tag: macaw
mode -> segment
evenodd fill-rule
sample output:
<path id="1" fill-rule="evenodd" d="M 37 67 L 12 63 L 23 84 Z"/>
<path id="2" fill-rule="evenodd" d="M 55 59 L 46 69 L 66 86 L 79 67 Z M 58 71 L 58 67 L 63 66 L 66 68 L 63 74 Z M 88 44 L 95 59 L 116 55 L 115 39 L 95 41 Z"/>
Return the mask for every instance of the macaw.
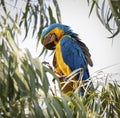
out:
<path id="1" fill-rule="evenodd" d="M 69 26 L 63 24 L 55 23 L 50 25 L 44 29 L 43 30 L 41 34 L 41 39 L 40 37 L 41 42 L 47 49 L 51 50 L 55 50 L 55 54 L 53 64 L 55 68 L 54 72 L 61 76 L 62 75 L 66 76 L 70 75 L 73 71 L 79 68 L 83 68 L 84 70 L 82 80 L 86 80 L 88 79 L 90 75 L 89 76 L 88 64 L 91 66 L 93 66 L 93 63 L 91 59 L 91 54 L 90 56 L 89 50 L 86 45 L 82 42 L 77 33 L 74 33 Z M 67 86 L 64 91 L 65 93 L 71 90 L 71 84 L 68 88 Z M 76 82 L 78 80 L 79 76 L 78 74 L 75 78 Z"/>

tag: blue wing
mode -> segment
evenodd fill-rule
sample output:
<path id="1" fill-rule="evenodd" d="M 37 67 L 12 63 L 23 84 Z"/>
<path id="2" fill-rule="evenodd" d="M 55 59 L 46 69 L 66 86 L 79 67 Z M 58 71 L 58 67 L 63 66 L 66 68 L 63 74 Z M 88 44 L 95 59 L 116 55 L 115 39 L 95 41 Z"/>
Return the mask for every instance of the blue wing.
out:
<path id="1" fill-rule="evenodd" d="M 82 50 L 77 42 L 72 38 L 68 36 L 64 36 L 61 40 L 60 43 L 62 55 L 64 62 L 69 66 L 72 71 L 74 71 L 76 69 L 81 68 L 85 68 L 84 72 L 83 79 L 84 80 L 88 79 L 89 75 L 89 73 L 87 67 L 88 64 L 86 60 Z"/>

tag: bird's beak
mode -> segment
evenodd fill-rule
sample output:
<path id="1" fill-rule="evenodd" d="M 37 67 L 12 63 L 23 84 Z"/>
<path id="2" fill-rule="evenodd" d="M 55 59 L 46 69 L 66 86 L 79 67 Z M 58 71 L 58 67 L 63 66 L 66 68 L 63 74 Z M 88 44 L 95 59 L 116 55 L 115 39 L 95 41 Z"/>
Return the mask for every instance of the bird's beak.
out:
<path id="1" fill-rule="evenodd" d="M 48 33 L 44 38 L 42 42 L 42 43 L 46 48 L 50 50 L 54 50 L 55 49 L 55 45 L 54 42 L 55 42 L 57 38 L 55 34 L 52 34 Z"/>

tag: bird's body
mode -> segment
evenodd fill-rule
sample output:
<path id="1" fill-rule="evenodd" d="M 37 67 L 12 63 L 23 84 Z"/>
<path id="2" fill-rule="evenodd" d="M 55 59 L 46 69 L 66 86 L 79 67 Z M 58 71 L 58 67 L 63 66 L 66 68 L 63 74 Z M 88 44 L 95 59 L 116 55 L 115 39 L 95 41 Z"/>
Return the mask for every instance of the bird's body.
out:
<path id="1" fill-rule="evenodd" d="M 73 71 L 79 68 L 87 68 L 87 64 L 88 65 L 83 53 L 82 49 L 80 47 L 76 41 L 74 40 L 69 36 L 64 36 L 58 43 L 56 46 L 56 49 L 55 50 L 57 63 L 59 68 L 65 76 L 67 76 Z M 85 69 L 83 79 L 84 80 L 88 79 L 89 75 L 89 73 L 87 69 Z"/>
<path id="2" fill-rule="evenodd" d="M 74 33 L 68 26 L 60 24 L 53 24 L 47 27 L 42 33 L 42 39 L 41 37 L 42 43 L 46 48 L 50 49 L 55 50 L 55 62 L 54 64 L 55 68 L 55 72 L 60 75 L 64 75 L 66 76 L 70 75 L 73 71 L 79 68 L 83 68 L 84 70 L 83 76 L 82 80 L 87 80 L 89 77 L 88 64 L 92 66 L 93 65 L 92 63 L 91 56 L 87 47 L 83 42 L 79 39 L 78 34 Z M 78 80 L 79 76 L 78 78 L 79 75 L 77 75 L 75 79 Z"/>

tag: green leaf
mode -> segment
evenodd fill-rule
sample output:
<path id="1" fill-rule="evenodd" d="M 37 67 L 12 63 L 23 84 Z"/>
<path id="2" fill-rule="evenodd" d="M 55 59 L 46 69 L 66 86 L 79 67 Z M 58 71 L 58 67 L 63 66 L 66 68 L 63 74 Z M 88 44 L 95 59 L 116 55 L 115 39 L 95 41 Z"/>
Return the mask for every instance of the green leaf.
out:
<path id="1" fill-rule="evenodd" d="M 118 28 L 117 31 L 111 36 L 107 38 L 113 38 L 117 35 L 118 35 L 120 31 L 119 30 Z"/>
<path id="2" fill-rule="evenodd" d="M 10 30 L 6 31 L 6 37 L 8 42 L 11 47 L 15 52 L 16 53 L 18 53 L 19 49 L 15 42 L 14 41 L 14 37 L 12 33 L 12 29 L 11 31 L 10 27 L 7 28 Z"/>
<path id="3" fill-rule="evenodd" d="M 34 6 L 35 8 L 35 12 L 33 8 L 31 8 L 32 10 L 32 12 L 34 16 L 34 22 L 33 33 L 32 35 L 33 37 L 37 28 L 38 20 L 38 14 L 37 16 L 38 12 L 37 14 L 38 10 L 38 6 Z"/>
<path id="4" fill-rule="evenodd" d="M 56 1 L 58 0 L 53 0 L 54 5 L 55 5 L 57 17 L 58 22 L 61 23 L 62 22 L 61 19 L 61 15 L 58 2 Z"/>
<path id="5" fill-rule="evenodd" d="M 65 115 L 66 118 L 72 118 L 73 117 L 72 112 L 72 111 L 69 107 L 66 101 L 64 100 L 66 99 L 62 99 L 62 105 L 64 109 Z"/>
<path id="6" fill-rule="evenodd" d="M 5 13 L 7 14 L 7 10 L 5 5 L 5 1 L 3 0 L 1 0 L 1 4 Z"/>
<path id="7" fill-rule="evenodd" d="M 97 4 L 96 0 L 92 0 L 92 4 L 90 9 L 89 16 L 90 16 L 92 12 L 95 5 L 97 5 Z"/>
<path id="8" fill-rule="evenodd" d="M 65 116 L 65 112 L 64 114 L 63 109 L 60 99 L 56 97 L 54 97 L 51 102 L 51 106 L 54 112 L 56 117 L 59 118 L 64 118 Z"/>
<path id="9" fill-rule="evenodd" d="M 56 22 L 54 17 L 53 16 L 52 10 L 50 6 L 48 8 L 50 20 L 50 24 L 52 24 Z"/>
<path id="10" fill-rule="evenodd" d="M 16 69 L 15 74 L 13 76 L 21 90 L 24 91 L 26 91 L 27 94 L 27 91 L 30 91 L 30 88 L 27 82 L 24 77 L 20 72 L 18 69 Z M 22 89 L 22 87 L 23 87 L 23 88 Z"/>
<path id="11" fill-rule="evenodd" d="M 32 101 L 34 102 L 33 103 L 35 111 L 35 118 L 40 118 L 38 117 L 42 118 L 46 118 L 45 117 L 41 108 L 40 107 L 38 101 L 37 103 L 37 99 Z"/>

